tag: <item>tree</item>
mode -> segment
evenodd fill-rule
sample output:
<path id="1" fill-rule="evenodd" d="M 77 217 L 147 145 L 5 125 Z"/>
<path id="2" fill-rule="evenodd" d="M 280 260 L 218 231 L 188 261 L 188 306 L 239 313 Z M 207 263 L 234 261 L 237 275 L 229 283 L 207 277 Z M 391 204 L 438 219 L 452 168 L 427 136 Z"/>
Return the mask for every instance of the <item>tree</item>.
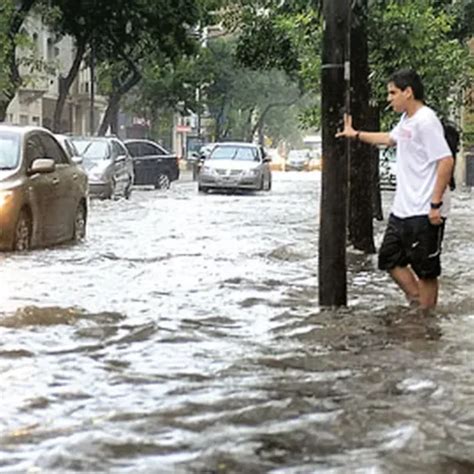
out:
<path id="1" fill-rule="evenodd" d="M 2 0 L 0 7 L 0 109 L 0 121 L 4 121 L 5 119 L 8 106 L 13 99 L 22 82 L 19 70 L 19 60 L 17 56 L 17 46 L 21 44 L 25 44 L 24 37 L 21 33 L 21 29 L 25 19 L 33 7 L 36 0 L 23 0 L 19 1 L 9 0 Z"/>
<path id="2" fill-rule="evenodd" d="M 104 90 L 109 97 L 109 104 L 98 133 L 103 134 L 113 122 L 114 112 L 118 108 L 121 98 L 133 88 L 143 78 L 143 70 L 154 64 L 162 65 L 171 62 L 179 61 L 183 55 L 195 53 L 196 40 L 190 33 L 190 26 L 197 24 L 202 15 L 201 4 L 194 0 L 181 0 L 170 3 L 165 0 L 155 1 L 150 0 L 144 1 L 135 0 L 130 11 L 130 2 L 126 1 L 127 8 L 123 20 L 118 23 L 118 32 L 110 47 L 98 52 L 98 58 L 105 70 L 114 72 L 104 84 L 109 88 Z M 125 30 L 126 41 L 119 41 L 120 35 Z"/>

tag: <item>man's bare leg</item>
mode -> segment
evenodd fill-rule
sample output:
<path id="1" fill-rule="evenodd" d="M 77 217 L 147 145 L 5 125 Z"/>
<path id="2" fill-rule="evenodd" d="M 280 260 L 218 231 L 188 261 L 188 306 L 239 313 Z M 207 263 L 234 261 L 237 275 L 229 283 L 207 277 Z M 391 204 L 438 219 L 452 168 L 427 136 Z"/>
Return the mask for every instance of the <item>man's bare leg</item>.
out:
<path id="1" fill-rule="evenodd" d="M 420 303 L 420 294 L 419 281 L 413 271 L 408 267 L 396 267 L 390 270 L 390 274 L 393 279 L 404 292 L 407 298 L 410 303 Z"/>
<path id="2" fill-rule="evenodd" d="M 421 309 L 432 309 L 436 307 L 438 296 L 438 278 L 432 279 L 420 279 L 418 283 L 419 285 L 419 301 Z"/>

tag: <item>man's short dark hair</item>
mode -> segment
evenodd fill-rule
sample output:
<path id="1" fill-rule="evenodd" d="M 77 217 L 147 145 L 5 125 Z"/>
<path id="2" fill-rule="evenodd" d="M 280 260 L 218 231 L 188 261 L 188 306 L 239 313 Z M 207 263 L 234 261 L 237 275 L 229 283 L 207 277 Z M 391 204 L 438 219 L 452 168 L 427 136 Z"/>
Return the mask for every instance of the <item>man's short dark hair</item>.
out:
<path id="1" fill-rule="evenodd" d="M 402 69 L 393 73 L 389 80 L 389 82 L 395 83 L 395 86 L 403 91 L 408 87 L 411 87 L 413 92 L 414 98 L 421 101 L 424 99 L 424 88 L 420 77 L 415 70 L 408 69 Z"/>

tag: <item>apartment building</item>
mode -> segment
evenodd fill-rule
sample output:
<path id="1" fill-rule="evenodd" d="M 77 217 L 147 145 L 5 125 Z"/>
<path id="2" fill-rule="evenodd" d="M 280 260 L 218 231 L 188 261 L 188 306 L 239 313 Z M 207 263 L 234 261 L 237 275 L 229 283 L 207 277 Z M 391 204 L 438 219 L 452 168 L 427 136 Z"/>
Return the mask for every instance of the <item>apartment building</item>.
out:
<path id="1" fill-rule="evenodd" d="M 45 66 L 32 72 L 30 68 L 22 63 L 20 70 L 24 83 L 7 109 L 7 122 L 22 125 L 40 125 L 48 128 L 52 126 L 55 108 L 58 97 L 59 85 L 59 77 L 67 74 L 74 58 L 75 47 L 72 37 L 58 37 L 46 28 L 38 17 L 30 16 L 26 20 L 22 30 L 30 39 L 32 47 L 24 50 L 19 49 L 18 54 L 21 58 L 38 60 Z M 70 93 L 65 105 L 61 121 L 61 131 L 77 134 L 89 134 L 91 129 L 90 120 L 91 115 L 90 76 L 89 68 L 83 63 L 79 74 L 71 89 Z M 96 131 L 106 107 L 105 97 L 95 95 L 94 104 L 94 129 Z"/>

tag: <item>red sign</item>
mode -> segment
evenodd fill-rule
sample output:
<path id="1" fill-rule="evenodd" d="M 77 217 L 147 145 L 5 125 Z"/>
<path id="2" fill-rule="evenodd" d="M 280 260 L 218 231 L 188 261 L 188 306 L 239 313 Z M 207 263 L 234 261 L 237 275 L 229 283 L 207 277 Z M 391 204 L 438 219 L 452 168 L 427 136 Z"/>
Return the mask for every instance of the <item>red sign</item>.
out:
<path id="1" fill-rule="evenodd" d="M 176 132 L 181 133 L 187 133 L 191 132 L 191 127 L 186 125 L 176 125 Z"/>

